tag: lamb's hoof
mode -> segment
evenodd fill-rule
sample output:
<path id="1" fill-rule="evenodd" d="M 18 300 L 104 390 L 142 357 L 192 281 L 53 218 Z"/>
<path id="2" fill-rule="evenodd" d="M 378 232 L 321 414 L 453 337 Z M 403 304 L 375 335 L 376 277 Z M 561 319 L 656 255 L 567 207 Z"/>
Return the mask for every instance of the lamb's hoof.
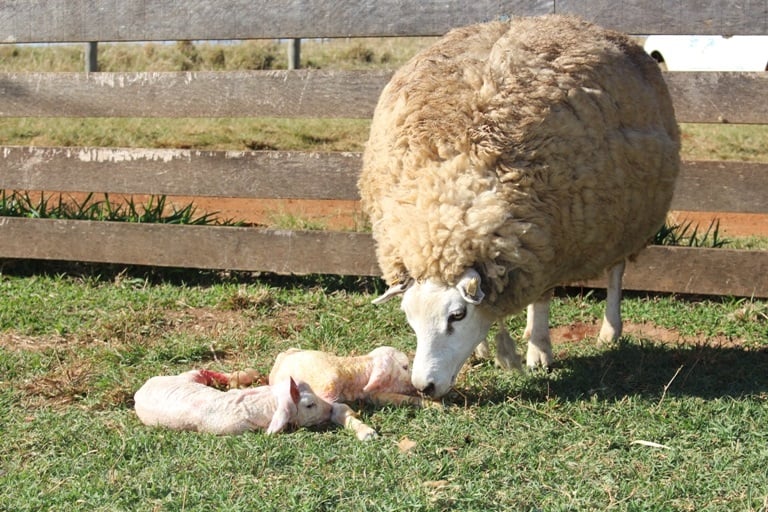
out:
<path id="1" fill-rule="evenodd" d="M 379 435 L 374 429 L 370 428 L 366 428 L 361 430 L 357 432 L 356 437 L 361 441 L 370 441 L 378 439 Z"/>

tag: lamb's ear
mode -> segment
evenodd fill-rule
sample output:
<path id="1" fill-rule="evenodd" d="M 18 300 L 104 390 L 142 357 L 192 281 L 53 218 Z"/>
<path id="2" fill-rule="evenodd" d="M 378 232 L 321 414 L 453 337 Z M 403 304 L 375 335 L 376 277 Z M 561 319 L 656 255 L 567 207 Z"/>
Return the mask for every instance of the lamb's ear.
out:
<path id="1" fill-rule="evenodd" d="M 456 286 L 456 287 L 464 299 L 469 303 L 476 305 L 480 304 L 484 298 L 484 294 L 481 289 L 481 276 L 475 269 L 470 269 L 464 272 Z"/>
<path id="2" fill-rule="evenodd" d="M 295 419 L 297 412 L 297 406 L 300 399 L 300 393 L 296 382 L 290 378 L 275 385 L 274 392 L 277 398 L 277 406 L 272 419 L 267 429 L 267 434 L 271 434 L 279 432 Z"/>
<path id="3" fill-rule="evenodd" d="M 379 297 L 373 300 L 371 304 L 378 305 L 384 303 L 391 299 L 392 297 L 403 294 L 413 284 L 414 280 L 410 278 L 406 278 L 406 279 L 399 281 L 394 284 L 386 291 Z"/>
<path id="4" fill-rule="evenodd" d="M 379 390 L 384 386 L 388 385 L 392 377 L 391 367 L 396 363 L 390 353 L 378 353 L 372 357 L 372 367 L 371 374 L 368 381 L 362 390 L 367 393 L 371 393 Z"/>

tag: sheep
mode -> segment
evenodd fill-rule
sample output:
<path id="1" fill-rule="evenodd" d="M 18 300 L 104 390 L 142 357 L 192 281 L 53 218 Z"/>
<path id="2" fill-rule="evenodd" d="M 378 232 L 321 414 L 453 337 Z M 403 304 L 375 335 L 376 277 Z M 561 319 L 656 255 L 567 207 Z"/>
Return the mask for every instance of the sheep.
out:
<path id="1" fill-rule="evenodd" d="M 461 367 L 496 322 L 507 366 L 516 364 L 514 345 L 504 326 L 504 318 L 528 306 L 528 366 L 549 366 L 553 359 L 548 327 L 549 290 L 558 285 L 594 277 L 609 268 L 607 304 L 600 338 L 615 341 L 621 334 L 620 300 L 624 262 L 642 249 L 665 220 L 679 168 L 680 137 L 671 100 L 656 62 L 628 37 L 571 16 L 551 15 L 473 25 L 453 30 L 399 69 L 383 90 L 374 113 L 358 184 L 363 212 L 370 218 L 379 266 L 390 287 L 374 304 L 402 294 L 401 306 L 417 340 L 411 383 L 427 396 L 441 397 L 451 389 Z"/>
<path id="2" fill-rule="evenodd" d="M 365 400 L 381 404 L 410 404 L 420 406 L 425 405 L 420 398 L 416 396 L 416 391 L 410 381 L 409 360 L 405 354 L 390 346 L 381 346 L 362 356 L 341 357 L 325 352 L 292 348 L 278 354 L 269 376 L 269 383 L 278 382 L 290 376 L 301 383 L 309 385 L 321 399 L 333 404 L 334 409 L 332 421 L 354 431 L 359 440 L 368 440 L 378 437 L 375 430 L 358 419 L 357 414 L 343 402 Z"/>
<path id="3" fill-rule="evenodd" d="M 253 430 L 266 429 L 267 434 L 279 432 L 291 423 L 302 427 L 331 421 L 332 405 L 318 398 L 306 384 L 297 383 L 289 377 L 276 382 L 272 385 L 222 391 L 210 386 L 231 384 L 230 376 L 207 370 L 193 370 L 177 375 L 152 377 L 134 394 L 135 411 L 142 423 L 152 426 L 161 426 L 176 430 L 205 432 L 219 435 L 238 434 Z"/>

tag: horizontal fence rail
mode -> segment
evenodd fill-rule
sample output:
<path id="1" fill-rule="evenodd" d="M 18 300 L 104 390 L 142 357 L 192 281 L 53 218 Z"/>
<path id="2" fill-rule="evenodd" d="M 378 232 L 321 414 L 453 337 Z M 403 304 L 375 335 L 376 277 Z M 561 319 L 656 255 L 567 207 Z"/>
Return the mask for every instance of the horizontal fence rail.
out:
<path id="1" fill-rule="evenodd" d="M 376 276 L 380 274 L 375 256 L 373 239 L 369 233 L 311 231 L 307 232 L 231 227 L 192 226 L 42 219 L 0 218 L 0 229 L 4 235 L 2 255 L 7 258 L 24 258 L 175 267 L 238 270 L 258 270 L 287 274 L 306 274 L 317 273 Z M 624 289 L 697 294 L 720 294 L 753 297 L 768 297 L 768 275 L 765 271 L 766 254 L 754 251 L 651 246 L 640 253 L 635 261 L 629 263 L 625 272 Z M 605 287 L 605 278 L 573 285 L 594 287 Z"/>
<path id="2" fill-rule="evenodd" d="M 312 0 L 275 2 L 270 0 L 185 0 L 144 0 L 138 3 L 119 0 L 8 0 L 0 8 L 0 42 L 40 42 L 141 41 L 272 38 L 296 38 L 442 35 L 452 27 L 496 19 L 554 13 L 577 14 L 608 27 L 634 34 L 768 34 L 768 19 L 764 2 L 744 2 L 736 6 L 729 0 L 679 2 L 649 6 L 648 0 L 549 0 L 477 1 L 443 0 L 404 1 L 400 0 Z"/>
<path id="3" fill-rule="evenodd" d="M 392 71 L 285 70 L 281 71 L 98 73 L 0 73 L 0 117 L 327 117 L 370 118 L 381 91 L 391 77 Z M 768 73 L 674 73 L 664 73 L 672 95 L 679 122 L 768 123 Z"/>
<path id="4" fill-rule="evenodd" d="M 99 191 L 108 193 L 276 199 L 359 200 L 356 183 L 362 163 L 361 153 L 329 153 L 254 151 L 208 151 L 163 149 L 76 148 L 0 147 L 0 184 L 4 189 L 73 192 Z M 673 210 L 751 213 L 768 213 L 768 165 L 759 163 L 716 161 L 685 161 L 679 178 L 672 206 Z"/>
<path id="5" fill-rule="evenodd" d="M 426 0 L 414 1 L 392 0 L 280 0 L 185 0 L 146 0 L 140 1 L 108 0 L 7 0 L 0 7 L 0 42 L 78 42 L 103 41 L 209 40 L 264 38 L 320 38 L 386 36 L 419 36 L 442 35 L 452 27 L 518 15 L 535 15 L 551 13 L 577 14 L 610 28 L 634 34 L 768 34 L 768 17 L 764 2 L 733 2 L 729 0 L 698 1 L 651 4 L 646 0 L 534 0 L 492 1 Z"/>

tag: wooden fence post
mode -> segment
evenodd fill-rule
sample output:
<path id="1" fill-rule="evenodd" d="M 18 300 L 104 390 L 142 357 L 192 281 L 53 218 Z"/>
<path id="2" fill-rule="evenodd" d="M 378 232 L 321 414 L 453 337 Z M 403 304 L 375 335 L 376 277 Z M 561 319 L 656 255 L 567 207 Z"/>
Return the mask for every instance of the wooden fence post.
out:
<path id="1" fill-rule="evenodd" d="M 296 69 L 300 69 L 300 53 L 301 39 L 293 39 L 289 41 L 288 48 L 288 70 Z"/>
<path id="2" fill-rule="evenodd" d="M 98 72 L 98 42 L 89 42 L 85 44 L 87 46 L 85 54 L 85 72 Z"/>

